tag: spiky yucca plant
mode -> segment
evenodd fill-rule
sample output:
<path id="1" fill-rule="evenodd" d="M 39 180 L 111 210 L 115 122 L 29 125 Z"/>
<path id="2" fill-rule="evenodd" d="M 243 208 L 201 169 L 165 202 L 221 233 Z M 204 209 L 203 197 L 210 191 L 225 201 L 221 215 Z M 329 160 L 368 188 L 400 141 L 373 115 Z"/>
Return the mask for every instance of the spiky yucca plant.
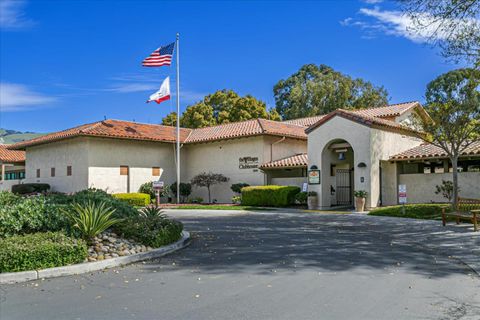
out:
<path id="1" fill-rule="evenodd" d="M 145 207 L 143 208 L 139 211 L 141 216 L 148 219 L 149 218 L 157 218 L 155 217 L 162 218 L 166 218 L 166 215 L 161 212 L 163 212 L 159 207 L 155 206 L 148 206 L 150 207 Z"/>
<path id="2" fill-rule="evenodd" d="M 89 242 L 93 241 L 93 238 L 113 225 L 122 221 L 123 219 L 114 218 L 112 215 L 115 213 L 115 209 L 107 206 L 106 202 L 95 202 L 90 200 L 84 203 L 75 203 L 70 206 L 70 210 L 63 210 L 66 215 L 73 221 L 74 225 L 80 232 L 83 238 Z"/>

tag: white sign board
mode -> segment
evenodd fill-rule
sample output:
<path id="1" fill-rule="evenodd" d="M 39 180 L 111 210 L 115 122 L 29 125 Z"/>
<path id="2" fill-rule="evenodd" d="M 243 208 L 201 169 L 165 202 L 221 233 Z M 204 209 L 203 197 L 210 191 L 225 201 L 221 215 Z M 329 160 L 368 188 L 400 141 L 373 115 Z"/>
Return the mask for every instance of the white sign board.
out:
<path id="1" fill-rule="evenodd" d="M 303 183 L 302 188 L 302 192 L 307 192 L 308 188 L 308 183 Z"/>
<path id="2" fill-rule="evenodd" d="M 164 181 L 153 181 L 153 184 L 152 185 L 154 190 L 158 190 L 163 188 L 164 186 Z"/>
<path id="3" fill-rule="evenodd" d="M 407 190 L 406 185 L 402 184 L 398 186 L 398 195 L 399 203 L 402 204 L 406 204 L 407 202 Z"/>

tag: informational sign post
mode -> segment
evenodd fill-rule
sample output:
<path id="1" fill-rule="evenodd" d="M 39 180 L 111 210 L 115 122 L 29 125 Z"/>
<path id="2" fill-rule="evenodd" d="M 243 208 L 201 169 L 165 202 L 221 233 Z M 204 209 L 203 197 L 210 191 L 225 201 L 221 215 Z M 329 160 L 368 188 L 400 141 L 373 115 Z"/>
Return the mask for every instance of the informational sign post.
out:
<path id="1" fill-rule="evenodd" d="M 307 183 L 303 183 L 302 186 L 302 192 L 307 192 L 308 190 L 308 184 Z"/>
<path id="2" fill-rule="evenodd" d="M 308 173 L 308 184 L 319 184 L 321 183 L 320 178 L 320 170 L 316 169 L 312 170 L 309 170 Z"/>
<path id="3" fill-rule="evenodd" d="M 152 186 L 155 192 L 156 200 L 156 205 L 159 206 L 160 204 L 160 195 L 164 187 L 164 181 L 153 181 Z"/>
<path id="4" fill-rule="evenodd" d="M 406 204 L 407 202 L 407 190 L 406 185 L 402 184 L 401 183 L 398 187 L 398 200 L 400 204 Z"/>

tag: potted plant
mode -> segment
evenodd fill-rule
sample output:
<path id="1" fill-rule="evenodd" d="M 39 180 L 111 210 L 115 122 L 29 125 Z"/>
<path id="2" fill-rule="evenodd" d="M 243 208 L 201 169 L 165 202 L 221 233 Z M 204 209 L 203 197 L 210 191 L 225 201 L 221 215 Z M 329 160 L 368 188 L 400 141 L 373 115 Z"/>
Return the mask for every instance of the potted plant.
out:
<path id="1" fill-rule="evenodd" d="M 355 210 L 358 212 L 363 212 L 365 208 L 365 204 L 367 193 L 366 191 L 362 190 L 356 190 L 355 192 L 354 190 L 355 202 Z"/>
<path id="2" fill-rule="evenodd" d="M 309 191 L 308 193 L 307 200 L 308 209 L 315 209 L 317 206 L 317 192 L 313 191 Z"/>

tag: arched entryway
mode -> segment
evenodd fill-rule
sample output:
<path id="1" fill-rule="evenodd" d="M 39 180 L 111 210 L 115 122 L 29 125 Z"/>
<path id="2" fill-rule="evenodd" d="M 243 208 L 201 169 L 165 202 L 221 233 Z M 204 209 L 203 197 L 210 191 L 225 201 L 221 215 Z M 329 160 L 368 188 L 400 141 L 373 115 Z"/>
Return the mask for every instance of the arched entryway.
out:
<path id="1" fill-rule="evenodd" d="M 341 139 L 334 139 L 325 145 L 322 151 L 322 193 L 322 207 L 347 208 L 352 207 L 354 203 L 353 199 L 354 183 L 354 151 L 352 146 L 348 141 Z"/>

